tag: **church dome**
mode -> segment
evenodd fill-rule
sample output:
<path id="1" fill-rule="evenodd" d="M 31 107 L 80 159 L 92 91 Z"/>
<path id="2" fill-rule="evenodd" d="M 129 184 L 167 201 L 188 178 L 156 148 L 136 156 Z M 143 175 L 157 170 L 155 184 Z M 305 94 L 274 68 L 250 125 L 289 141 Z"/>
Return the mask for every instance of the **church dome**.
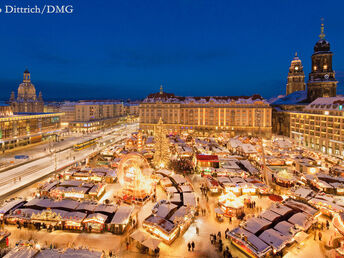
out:
<path id="1" fill-rule="evenodd" d="M 21 100 L 36 100 L 36 92 L 35 88 L 33 84 L 29 82 L 30 83 L 25 82 L 27 83 L 21 83 L 18 88 L 18 99 Z"/>
<path id="2" fill-rule="evenodd" d="M 325 52 L 330 51 L 330 44 L 327 40 L 323 39 L 321 39 L 315 44 L 314 48 L 314 52 Z"/>

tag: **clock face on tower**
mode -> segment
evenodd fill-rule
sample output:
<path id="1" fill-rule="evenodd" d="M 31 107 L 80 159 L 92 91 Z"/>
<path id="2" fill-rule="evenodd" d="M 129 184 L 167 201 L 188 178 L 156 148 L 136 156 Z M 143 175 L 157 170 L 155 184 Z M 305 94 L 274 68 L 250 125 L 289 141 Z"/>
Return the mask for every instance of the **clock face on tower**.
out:
<path id="1" fill-rule="evenodd" d="M 324 77 L 326 80 L 329 79 L 329 74 L 325 74 Z"/>

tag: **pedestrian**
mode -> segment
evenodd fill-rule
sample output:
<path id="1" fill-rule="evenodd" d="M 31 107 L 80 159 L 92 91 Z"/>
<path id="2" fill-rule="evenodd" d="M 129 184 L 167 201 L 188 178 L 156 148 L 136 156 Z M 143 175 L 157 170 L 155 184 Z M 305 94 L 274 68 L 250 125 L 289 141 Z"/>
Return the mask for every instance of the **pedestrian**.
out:
<path id="1" fill-rule="evenodd" d="M 127 240 L 126 244 L 127 252 L 129 249 L 129 242 Z"/>
<path id="2" fill-rule="evenodd" d="M 326 226 L 329 231 L 329 227 L 330 225 L 328 220 L 326 220 Z"/>
<path id="3" fill-rule="evenodd" d="M 112 257 L 112 251 L 110 249 L 109 253 L 109 257 Z"/>
<path id="4" fill-rule="evenodd" d="M 196 227 L 196 234 L 199 235 L 199 229 L 200 228 Z"/>
<path id="5" fill-rule="evenodd" d="M 322 222 L 321 225 L 321 230 L 325 229 L 324 228 L 324 222 Z"/>
<path id="6" fill-rule="evenodd" d="M 317 234 L 315 229 L 314 234 L 314 240 L 316 240 L 316 236 Z"/>
<path id="7" fill-rule="evenodd" d="M 322 233 L 320 232 L 318 233 L 319 241 L 321 241 L 322 237 Z"/>
<path id="8" fill-rule="evenodd" d="M 225 238 L 228 239 L 227 232 L 228 234 L 229 230 L 228 227 L 225 231 Z"/>
<path id="9" fill-rule="evenodd" d="M 194 241 L 193 240 L 191 244 L 192 248 L 192 251 L 194 251 L 195 245 Z"/>
<path id="10" fill-rule="evenodd" d="M 190 251 L 191 247 L 190 241 L 187 245 L 188 247 L 188 251 Z"/>
<path id="11" fill-rule="evenodd" d="M 219 230 L 218 235 L 219 239 L 221 239 L 221 232 Z"/>

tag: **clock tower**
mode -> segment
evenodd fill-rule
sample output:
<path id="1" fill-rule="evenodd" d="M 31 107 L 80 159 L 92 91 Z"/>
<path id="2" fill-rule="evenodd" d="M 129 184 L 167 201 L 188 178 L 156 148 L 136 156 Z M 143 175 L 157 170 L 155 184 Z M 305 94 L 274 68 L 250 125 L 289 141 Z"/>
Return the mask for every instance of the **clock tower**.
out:
<path id="1" fill-rule="evenodd" d="M 287 82 L 286 95 L 288 95 L 296 91 L 304 91 L 305 89 L 305 77 L 302 64 L 301 61 L 295 52 L 295 56 L 290 65 L 288 75 Z"/>
<path id="2" fill-rule="evenodd" d="M 311 72 L 309 75 L 309 80 L 307 84 L 307 96 L 309 103 L 320 97 L 336 97 L 336 92 L 337 82 L 335 78 L 335 73 L 332 68 L 332 58 L 333 54 L 330 50 L 330 44 L 325 38 L 324 29 L 324 25 L 322 22 L 321 27 L 321 33 L 318 38 L 320 38 L 314 47 L 314 52 L 312 56 L 312 67 Z"/>

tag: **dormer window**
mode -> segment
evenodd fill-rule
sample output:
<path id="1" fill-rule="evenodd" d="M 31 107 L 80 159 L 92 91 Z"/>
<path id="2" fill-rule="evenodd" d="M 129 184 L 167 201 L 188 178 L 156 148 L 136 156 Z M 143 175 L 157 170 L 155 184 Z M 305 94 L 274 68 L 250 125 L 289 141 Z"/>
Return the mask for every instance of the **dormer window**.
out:
<path id="1" fill-rule="evenodd" d="M 314 66 L 313 69 L 315 72 L 317 70 L 317 66 Z"/>
<path id="2" fill-rule="evenodd" d="M 324 70 L 327 70 L 327 66 L 326 63 L 323 67 Z"/>

